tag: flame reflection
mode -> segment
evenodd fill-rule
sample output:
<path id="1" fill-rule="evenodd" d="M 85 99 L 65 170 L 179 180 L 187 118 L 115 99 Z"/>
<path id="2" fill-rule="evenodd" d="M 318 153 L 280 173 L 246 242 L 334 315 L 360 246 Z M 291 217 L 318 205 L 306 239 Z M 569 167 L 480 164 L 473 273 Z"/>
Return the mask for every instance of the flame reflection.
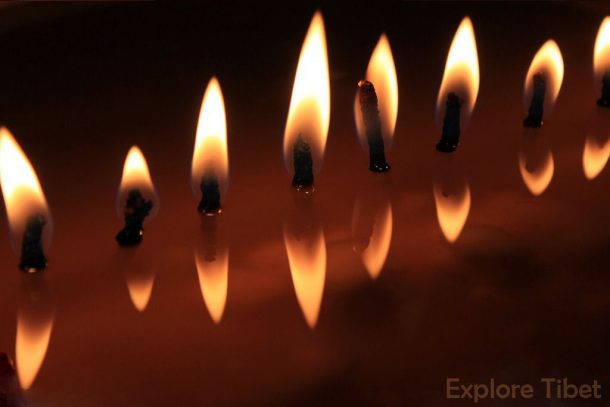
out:
<path id="1" fill-rule="evenodd" d="M 445 189 L 450 189 L 437 184 L 435 184 L 433 189 L 436 207 L 437 218 L 442 232 L 448 242 L 453 243 L 458 239 L 464 227 L 470 211 L 471 203 L 471 197 L 469 184 L 465 181 L 459 190 L 449 192 Z"/>
<path id="2" fill-rule="evenodd" d="M 596 138 L 590 135 L 586 138 L 583 153 L 583 169 L 585 177 L 589 180 L 592 180 L 598 176 L 604 169 L 610 157 L 610 138 L 606 138 L 606 142 L 601 145 Z"/>
<path id="3" fill-rule="evenodd" d="M 528 190 L 535 196 L 539 196 L 547 189 L 551 182 L 554 174 L 554 161 L 552 153 L 545 138 L 536 132 L 531 132 L 525 131 L 523 139 L 523 143 L 519 157 L 519 168 L 521 176 Z"/>

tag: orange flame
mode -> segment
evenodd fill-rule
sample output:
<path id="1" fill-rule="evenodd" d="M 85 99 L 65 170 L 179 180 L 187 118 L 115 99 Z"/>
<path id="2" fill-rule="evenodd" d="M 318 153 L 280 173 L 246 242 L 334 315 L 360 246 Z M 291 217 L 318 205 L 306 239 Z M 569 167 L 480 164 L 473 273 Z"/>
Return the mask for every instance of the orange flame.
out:
<path id="1" fill-rule="evenodd" d="M 444 115 L 445 105 L 448 94 L 452 92 L 457 94 L 464 102 L 463 104 L 464 120 L 466 120 L 472 112 L 474 108 L 478 94 L 480 79 L 478 56 L 475 36 L 473 26 L 469 17 L 464 17 L 454 36 L 448 55 L 441 85 L 439 91 L 436 104 L 437 120 L 439 124 Z"/>
<path id="2" fill-rule="evenodd" d="M 552 152 L 547 150 L 544 163 L 538 168 L 530 172 L 526 166 L 526 157 L 522 152 L 519 156 L 519 169 L 524 182 L 527 187 L 534 196 L 539 196 L 547 189 L 552 179 L 554 172 L 554 162 Z"/>
<path id="3" fill-rule="evenodd" d="M 607 140 L 603 146 L 599 144 L 594 137 L 588 136 L 585 142 L 583 153 L 583 169 L 585 176 L 588 180 L 592 180 L 600 174 L 605 167 L 610 157 L 610 139 Z"/>
<path id="4" fill-rule="evenodd" d="M 218 324 L 221 320 L 225 309 L 227 297 L 228 285 L 228 250 L 219 250 L 214 259 L 208 259 L 204 256 L 202 256 L 196 252 L 195 259 L 198 275 L 200 287 L 204 302 L 214 322 Z"/>
<path id="5" fill-rule="evenodd" d="M 314 171 L 318 172 L 321 166 L 328 133 L 330 118 L 330 88 L 328 62 L 325 31 L 323 19 L 320 12 L 316 12 L 312 20 L 302 47 L 294 82 L 287 121 L 285 130 L 283 147 L 285 164 L 288 170 L 291 170 L 293 155 L 293 146 L 299 135 L 308 143 L 311 148 L 314 167 Z"/>
<path id="6" fill-rule="evenodd" d="M 382 34 L 371 56 L 366 74 L 366 79 L 374 85 L 378 100 L 378 105 L 380 117 L 381 127 L 384 143 L 388 146 L 392 144 L 398 111 L 398 91 L 397 76 L 393 57 L 389 41 L 386 35 Z M 367 149 L 367 140 L 360 107 L 358 95 L 356 95 L 354 108 L 355 120 L 359 138 L 363 148 Z"/>
<path id="7" fill-rule="evenodd" d="M 435 199 L 437 216 L 440 227 L 445 237 L 450 243 L 454 243 L 460 235 L 464 227 L 470 211 L 471 203 L 471 196 L 468 183 L 466 183 L 463 191 L 460 195 L 456 195 L 445 194 L 439 186 L 434 185 L 434 195 Z"/>
<path id="8" fill-rule="evenodd" d="M 316 326 L 320 310 L 325 282 L 326 268 L 326 245 L 323 231 L 320 227 L 310 235 L 294 236 L 284 230 L 284 240 L 293 282 L 298 302 L 309 326 L 312 329 Z"/>
<path id="9" fill-rule="evenodd" d="M 16 341 L 15 349 L 17 374 L 20 385 L 23 389 L 29 389 L 34 382 L 43 364 L 49 346 L 54 320 L 55 310 L 43 275 L 38 274 L 34 275 L 26 275 L 20 288 L 17 318 Z"/>
<path id="10" fill-rule="evenodd" d="M 373 232 L 370 238 L 368 247 L 363 251 L 361 256 L 363 263 L 369 274 L 373 279 L 377 278 L 384 266 L 390 247 L 392 236 L 393 221 L 392 212 L 392 207 L 389 201 L 384 210 L 376 216 L 373 228 Z"/>
<path id="11" fill-rule="evenodd" d="M 44 216 L 47 225 L 44 229 L 45 237 L 45 245 L 49 245 L 52 227 L 51 214 L 44 194 L 37 176 L 30 162 L 19 145 L 6 127 L 1 127 L 0 132 L 0 185 L 2 190 L 10 228 L 13 246 L 16 248 L 20 244 L 27 219 L 31 216 L 39 214 Z"/>
<path id="12" fill-rule="evenodd" d="M 117 212 L 122 216 L 126 199 L 130 191 L 137 189 L 146 198 L 154 202 L 151 215 L 157 214 L 159 205 L 156 191 L 152 181 L 148 165 L 146 160 L 140 148 L 134 145 L 130 149 L 125 160 L 119 190 L 117 197 Z"/>
<path id="13" fill-rule="evenodd" d="M 201 180 L 205 173 L 213 171 L 221 187 L 222 193 L 227 191 L 229 174 L 227 136 L 226 117 L 224 99 L 218 79 L 214 76 L 209 82 L 203 98 L 198 122 L 195 145 L 192 162 L 191 179 L 193 190 L 198 193 Z"/>
<path id="14" fill-rule="evenodd" d="M 606 16 L 601 24 L 596 38 L 594 50 L 594 59 L 593 63 L 596 80 L 599 81 L 606 72 L 610 72 L 610 16 Z"/>
<path id="15" fill-rule="evenodd" d="M 564 65 L 562 55 L 557 43 L 553 40 L 547 40 L 539 50 L 534 57 L 531 63 L 526 76 L 524 86 L 524 104 L 527 109 L 531 101 L 533 93 L 533 77 L 537 74 L 542 74 L 546 80 L 546 89 L 544 106 L 545 106 L 544 114 L 546 115 L 547 111 L 551 111 L 559 94 L 563 80 L 564 72 Z"/>
<path id="16" fill-rule="evenodd" d="M 132 302 L 134 306 L 139 312 L 143 312 L 146 308 L 150 300 L 155 278 L 155 273 L 128 273 L 126 276 L 126 280 L 129 293 Z"/>

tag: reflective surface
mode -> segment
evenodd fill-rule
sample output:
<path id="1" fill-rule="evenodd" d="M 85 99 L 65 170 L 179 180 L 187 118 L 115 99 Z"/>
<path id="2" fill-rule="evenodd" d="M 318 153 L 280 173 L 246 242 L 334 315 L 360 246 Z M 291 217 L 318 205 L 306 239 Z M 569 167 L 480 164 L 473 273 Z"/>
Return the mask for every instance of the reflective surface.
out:
<path id="1" fill-rule="evenodd" d="M 610 387 L 609 324 L 610 175 L 606 167 L 590 182 L 583 174 L 583 147 L 595 121 L 599 88 L 591 85 L 593 45 L 604 7 L 566 4 L 381 4 L 363 17 L 359 6 L 322 5 L 327 33 L 331 83 L 331 118 L 324 165 L 318 175 L 308 218 L 323 230 L 327 269 L 315 329 L 309 327 L 297 295 L 285 243 L 284 227 L 294 220 L 295 201 L 282 157 L 282 138 L 299 51 L 314 9 L 301 3 L 281 10 L 273 6 L 203 5 L 196 9 L 147 3 L 85 8 L 78 13 L 5 31 L 1 37 L 0 112 L 35 167 L 54 215 L 55 228 L 45 279 L 52 297 L 53 320 L 46 354 L 26 396 L 36 406 L 71 406 L 339 404 L 439 406 L 444 402 L 445 377 L 456 376 L 469 380 L 537 381 L 541 376 L 554 375 L 584 382 L 596 379 Z M 220 78 L 226 105 L 231 181 L 223 206 L 220 250 L 229 249 L 225 304 L 220 311 L 223 283 L 213 286 L 199 275 L 193 253 L 208 244 L 190 187 L 189 173 L 202 91 L 212 74 Z M 542 131 L 555 162 L 552 181 L 539 197 L 526 188 L 517 163 L 522 146 L 523 78 L 538 46 L 552 35 L 562 49 L 566 70 L 560 96 Z M 401 99 L 393 147 L 387 153 L 393 169 L 385 175 L 369 173 L 367 155 L 359 146 L 353 119 L 353 94 L 382 30 L 392 39 Z M 433 147 L 439 136 L 434 120 L 436 98 L 450 41 L 464 14 L 470 14 L 477 37 L 481 82 L 477 104 L 457 152 L 459 159 L 446 166 Z M 145 223 L 145 240 L 131 259 L 122 255 L 113 238 L 120 225 L 113 206 L 125 152 L 134 143 L 144 150 L 162 206 L 157 217 Z M 378 195 L 381 209 L 386 199 L 392 204 L 392 230 L 387 259 L 374 280 L 353 245 L 352 220 L 355 200 Z M 19 258 L 12 252 L 4 213 L 0 219 L 0 348 L 15 358 L 23 274 L 15 268 Z M 467 220 L 455 244 L 448 243 L 438 223 L 432 186 L 455 164 L 455 178 L 468 180 L 471 202 Z M 214 292 L 205 300 L 207 286 Z"/>

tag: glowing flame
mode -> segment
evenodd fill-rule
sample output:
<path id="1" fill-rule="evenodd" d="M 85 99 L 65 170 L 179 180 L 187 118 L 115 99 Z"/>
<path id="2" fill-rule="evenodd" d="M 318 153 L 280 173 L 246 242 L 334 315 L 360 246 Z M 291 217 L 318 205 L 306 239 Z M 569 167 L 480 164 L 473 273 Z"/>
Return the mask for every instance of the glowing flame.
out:
<path id="1" fill-rule="evenodd" d="M 391 204 L 389 202 L 385 209 L 377 215 L 373 227 L 373 232 L 370 238 L 368 247 L 363 251 L 361 256 L 363 263 L 369 274 L 375 280 L 380 273 L 385 263 L 389 250 L 391 242 L 392 234 L 393 221 Z"/>
<path id="2" fill-rule="evenodd" d="M 204 95 L 198 122 L 195 145 L 192 162 L 191 179 L 193 190 L 199 192 L 202 178 L 208 172 L 214 173 L 221 187 L 222 192 L 226 192 L 229 174 L 226 117 L 224 101 L 220 85 L 215 76 L 210 81 Z"/>
<path id="3" fill-rule="evenodd" d="M 470 211 L 471 201 L 471 196 L 468 184 L 466 182 L 463 192 L 459 195 L 445 194 L 440 187 L 434 185 L 434 195 L 435 199 L 437 216 L 440 227 L 446 239 L 451 243 L 455 242 L 461 233 L 468 217 Z"/>
<path id="4" fill-rule="evenodd" d="M 452 92 L 457 94 L 463 101 L 462 110 L 465 119 L 471 114 L 474 108 L 478 94 L 480 79 L 477 49 L 473 26 L 469 17 L 464 17 L 454 36 L 448 55 L 441 85 L 439 90 L 436 107 L 437 117 L 437 121 L 440 121 L 444 115 L 445 105 L 447 99 L 447 95 Z"/>
<path id="5" fill-rule="evenodd" d="M 152 216 L 158 212 L 158 198 L 152 181 L 147 162 L 141 150 L 136 146 L 132 146 L 127 155 L 124 163 L 121 181 L 117 198 L 117 213 L 122 216 L 127 197 L 130 191 L 135 190 L 139 190 L 144 197 L 153 201 Z"/>
<path id="6" fill-rule="evenodd" d="M 20 385 L 23 389 L 29 389 L 34 382 L 44 361 L 50 341 L 53 326 L 55 310 L 43 275 L 28 275 L 22 281 L 19 294 L 19 305 L 17 314 L 16 347 L 15 351 L 17 375 Z"/>
<path id="7" fill-rule="evenodd" d="M 397 117 L 398 109 L 398 88 L 396 71 L 393 57 L 389 41 L 386 35 L 382 34 L 371 56 L 367 70 L 365 79 L 372 83 L 375 88 L 378 99 L 378 103 L 382 133 L 385 145 L 391 145 L 393 138 Z M 356 95 L 354 110 L 356 125 L 361 144 L 366 149 L 367 144 L 366 135 L 362 118 L 358 95 Z"/>
<path id="8" fill-rule="evenodd" d="M 604 145 L 600 145 L 591 135 L 585 141 L 583 153 L 583 168 L 585 176 L 588 180 L 591 180 L 598 176 L 605 167 L 610 157 L 610 139 L 608 139 Z"/>
<path id="9" fill-rule="evenodd" d="M 222 318 L 226 304 L 228 285 L 228 250 L 221 250 L 216 252 L 214 258 L 207 258 L 196 253 L 195 258 L 201 292 L 205 303 L 210 315 L 215 323 L 219 323 Z"/>
<path id="10" fill-rule="evenodd" d="M 292 235 L 284 229 L 284 240 L 293 282 L 298 302 L 309 326 L 312 329 L 316 326 L 320 310 L 325 282 L 326 268 L 326 247 L 324 233 L 320 227 L 310 235 L 296 236 Z"/>
<path id="11" fill-rule="evenodd" d="M 150 300 L 154 283 L 155 277 L 154 273 L 140 273 L 134 274 L 130 273 L 126 275 L 126 280 L 129 293 L 132 302 L 134 306 L 138 311 L 143 312 L 146 308 Z"/>
<path id="12" fill-rule="evenodd" d="M 554 172 L 554 163 L 553 156 L 550 150 L 547 150 L 543 163 L 537 168 L 533 170 L 529 170 L 526 166 L 526 158 L 523 153 L 519 155 L 519 169 L 524 182 L 527 187 L 534 196 L 539 196 L 547 189 L 552 179 Z"/>
<path id="13" fill-rule="evenodd" d="M 554 105 L 560 91 L 564 74 L 564 67 L 562 55 L 557 43 L 553 40 L 547 40 L 539 50 L 534 57 L 531 63 L 526 76 L 524 86 L 524 103 L 527 109 L 531 101 L 533 93 L 533 77 L 537 74 L 542 74 L 546 80 L 546 89 L 544 106 L 546 115 L 547 110 L 550 111 Z"/>
<path id="14" fill-rule="evenodd" d="M 287 121 L 284 136 L 284 156 L 286 167 L 291 171 L 294 144 L 299 134 L 311 148 L 314 167 L 314 171 L 319 171 L 327 138 L 330 120 L 330 88 L 328 62 L 324 24 L 321 13 L 317 11 L 312 20 L 302 47 L 294 82 Z"/>
<path id="15" fill-rule="evenodd" d="M 596 39 L 594 50 L 594 69 L 596 80 L 600 80 L 605 73 L 610 72 L 610 16 L 605 17 L 600 26 Z"/>
<path id="16" fill-rule="evenodd" d="M 11 232 L 13 245 L 16 247 L 20 244 L 26 222 L 29 217 L 35 215 L 43 215 L 47 223 L 44 229 L 45 237 L 45 244 L 49 244 L 51 227 L 51 218 L 47 202 L 36 173 L 27 157 L 8 129 L 3 126 L 0 130 L 0 182 Z"/>

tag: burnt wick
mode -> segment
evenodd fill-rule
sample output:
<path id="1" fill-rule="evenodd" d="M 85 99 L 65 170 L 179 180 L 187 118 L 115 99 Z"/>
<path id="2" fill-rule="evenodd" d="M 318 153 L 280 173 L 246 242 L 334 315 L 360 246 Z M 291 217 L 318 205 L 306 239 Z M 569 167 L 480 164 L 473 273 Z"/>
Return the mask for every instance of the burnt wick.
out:
<path id="1" fill-rule="evenodd" d="M 304 140 L 302 136 L 299 134 L 294 144 L 293 150 L 294 174 L 292 181 L 292 186 L 298 190 L 305 189 L 311 189 L 314 183 L 313 166 L 313 162 L 311 148 Z"/>
<path id="2" fill-rule="evenodd" d="M 543 125 L 544 102 L 546 91 L 546 80 L 543 74 L 539 73 L 533 76 L 533 94 L 531 103 L 528 112 L 528 116 L 524 119 L 523 124 L 525 127 L 538 128 Z"/>
<path id="3" fill-rule="evenodd" d="M 389 171 L 391 167 L 387 162 L 385 157 L 384 142 L 382 135 L 380 118 L 378 106 L 378 100 L 374 86 L 371 82 L 364 80 L 358 81 L 360 107 L 367 140 L 369 147 L 369 169 L 373 172 L 385 172 Z"/>
<path id="4" fill-rule="evenodd" d="M 115 237 L 116 241 L 122 246 L 134 246 L 141 243 L 144 229 L 143 228 L 143 223 L 153 207 L 153 202 L 144 198 L 138 189 L 133 189 L 129 191 L 124 210 L 124 216 L 125 226 Z"/>
<path id="5" fill-rule="evenodd" d="M 450 92 L 447 96 L 445 117 L 443 123 L 441 139 L 436 145 L 436 149 L 441 152 L 450 153 L 456 150 L 459 144 L 460 132 L 460 114 L 462 101 L 456 93 Z"/>
<path id="6" fill-rule="evenodd" d="M 30 273 L 42 270 L 47 266 L 47 260 L 42 249 L 42 234 L 44 226 L 46 223 L 44 216 L 40 215 L 33 215 L 27 219 L 25 230 L 23 235 L 21 257 L 19 268 L 24 271 Z"/>
<path id="7" fill-rule="evenodd" d="M 200 188 L 202 195 L 201 200 L 198 206 L 198 211 L 203 214 L 210 215 L 214 215 L 221 212 L 220 197 L 219 185 L 217 177 L 213 169 L 210 169 L 205 171 L 200 184 Z"/>
<path id="8" fill-rule="evenodd" d="M 606 71 L 603 76 L 602 81 L 602 93 L 601 98 L 597 100 L 597 105 L 601 107 L 610 107 L 610 71 Z"/>

